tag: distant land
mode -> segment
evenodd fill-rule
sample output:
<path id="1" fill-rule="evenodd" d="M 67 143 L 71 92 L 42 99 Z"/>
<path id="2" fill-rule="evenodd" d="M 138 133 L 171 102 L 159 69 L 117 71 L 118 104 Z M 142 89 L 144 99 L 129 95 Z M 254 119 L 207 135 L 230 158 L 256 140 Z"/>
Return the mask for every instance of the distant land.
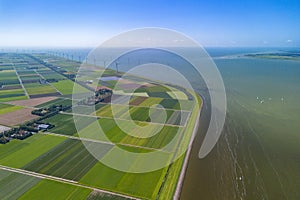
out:
<path id="1" fill-rule="evenodd" d="M 294 60 L 300 60 L 300 51 L 291 51 L 287 52 L 283 52 L 269 53 L 262 53 L 250 54 L 246 54 L 246 56 L 251 57 L 262 58 L 273 59 L 277 59 Z"/>

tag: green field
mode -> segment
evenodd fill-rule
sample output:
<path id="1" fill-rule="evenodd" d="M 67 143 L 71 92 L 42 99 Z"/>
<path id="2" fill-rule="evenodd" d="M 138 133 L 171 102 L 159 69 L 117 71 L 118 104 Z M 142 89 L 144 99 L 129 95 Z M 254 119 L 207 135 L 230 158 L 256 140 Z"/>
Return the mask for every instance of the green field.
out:
<path id="1" fill-rule="evenodd" d="M 185 121 L 186 120 L 188 115 L 186 116 L 181 116 L 180 112 L 178 111 L 174 112 L 174 110 L 166 109 L 159 107 L 142 107 L 130 106 L 129 109 L 129 113 L 126 112 L 128 106 L 115 104 L 111 105 L 112 104 L 108 104 L 99 108 L 95 113 L 96 116 L 108 118 L 113 118 L 131 120 L 145 122 L 149 122 L 165 124 L 176 125 L 180 125 L 180 121 L 181 117 L 185 117 Z M 161 101 L 161 105 L 162 105 L 166 107 L 175 107 L 178 103 L 178 101 L 175 101 L 168 104 L 163 100 Z M 151 104 L 151 101 L 145 103 Z M 156 103 L 153 104 L 154 101 L 152 101 L 152 105 L 155 105 Z"/>
<path id="2" fill-rule="evenodd" d="M 137 123 L 142 126 L 147 126 L 147 129 L 141 132 L 135 127 L 129 127 L 127 120 L 121 120 L 117 121 L 123 126 L 126 126 L 133 134 L 138 135 L 149 135 L 154 132 L 157 133 L 153 136 L 148 138 L 138 138 L 127 134 L 117 126 L 116 122 L 112 119 L 103 119 L 105 118 L 97 120 L 99 122 L 95 122 L 83 129 L 79 133 L 80 137 L 93 139 L 103 141 L 110 141 L 116 143 L 140 146 L 141 147 L 147 147 L 152 148 L 159 149 L 163 147 L 169 143 L 176 135 L 182 134 L 183 128 L 153 124 L 145 123 Z M 99 124 L 106 136 L 106 137 L 99 133 L 98 131 Z M 173 151 L 170 148 L 169 151 Z"/>
<path id="3" fill-rule="evenodd" d="M 17 199 L 19 198 L 25 193 L 37 184 L 41 179 L 34 177 L 26 175 L 0 170 L 0 199 L 5 200 L 13 199 Z"/>
<path id="4" fill-rule="evenodd" d="M 58 73 L 51 70 L 38 70 L 38 73 L 42 75 L 45 79 L 51 79 L 62 80 L 67 78 L 59 74 Z"/>
<path id="5" fill-rule="evenodd" d="M 4 71 L 0 71 L 0 79 L 1 81 L 14 79 L 18 79 L 17 74 L 16 76 L 15 70 L 2 70 Z"/>
<path id="6" fill-rule="evenodd" d="M 73 81 L 69 80 L 61 80 L 61 81 L 53 83 L 50 83 L 55 87 L 64 95 L 69 95 L 73 93 L 73 88 L 75 83 Z M 76 93 L 84 93 L 89 91 L 85 88 L 77 84 L 76 89 Z"/>
<path id="7" fill-rule="evenodd" d="M 16 100 L 27 99 L 27 97 L 26 97 L 24 92 L 23 89 L 16 89 L 12 90 L 0 90 L 0 101 L 2 102 Z"/>
<path id="8" fill-rule="evenodd" d="M 28 97 L 24 95 L 22 96 L 10 97 L 4 98 L 0 98 L 0 102 L 14 101 L 17 100 L 24 100 L 28 99 Z"/>
<path id="9" fill-rule="evenodd" d="M 82 199 L 86 199 L 88 196 L 92 191 L 91 189 L 82 188 L 77 186 L 62 183 L 53 181 L 46 180 L 42 180 L 23 195 L 20 199 L 26 200 L 27 199 L 37 199 L 50 200 L 54 199 L 59 200 L 72 199 L 76 199 L 80 200 Z"/>
<path id="10" fill-rule="evenodd" d="M 0 115 L 3 114 L 15 111 L 24 108 L 21 106 L 17 106 L 6 104 L 1 104 L 0 102 Z"/>
<path id="11" fill-rule="evenodd" d="M 78 132 L 74 123 L 73 115 L 69 114 L 58 114 L 50 118 L 43 120 L 43 122 L 46 122 L 56 126 L 48 131 L 50 131 L 51 132 L 66 135 L 72 135 Z M 82 123 L 86 123 L 88 125 L 91 121 L 92 120 L 88 117 L 78 117 L 80 118 Z"/>
<path id="12" fill-rule="evenodd" d="M 27 70 L 23 69 L 25 70 L 19 70 L 17 71 L 19 75 L 19 76 L 30 75 L 36 75 L 36 72 L 32 70 Z"/>
<path id="13" fill-rule="evenodd" d="M 24 84 L 24 86 L 28 94 L 31 95 L 47 94 L 52 93 L 57 93 L 57 91 L 52 86 L 48 84 L 32 83 L 28 83 Z"/>
<path id="14" fill-rule="evenodd" d="M 28 81 L 28 80 L 32 81 L 36 81 L 36 82 L 40 80 L 41 78 L 39 75 L 35 74 L 31 75 L 24 75 L 20 76 L 20 80 L 21 78 L 22 82 L 24 81 Z"/>
<path id="15" fill-rule="evenodd" d="M 36 172 L 54 176 L 63 178 L 71 180 L 78 180 L 86 174 L 97 162 L 97 161 L 86 149 L 80 140 L 68 139 L 62 143 L 51 149 L 51 150 L 37 158 L 23 167 L 24 169 Z"/>
<path id="16" fill-rule="evenodd" d="M 158 193 L 161 183 L 162 183 L 167 170 L 167 168 L 165 168 L 155 171 L 147 173 L 137 174 L 139 173 L 127 173 L 115 170 L 106 166 L 99 162 L 79 181 L 82 183 L 92 185 L 92 186 L 102 188 L 107 190 L 134 196 L 142 198 L 151 199 L 155 199 Z M 143 152 L 145 150 L 135 148 L 131 148 L 131 152 L 132 151 L 139 153 Z M 137 165 L 138 160 L 133 162 Z"/>
<path id="17" fill-rule="evenodd" d="M 58 98 L 56 99 L 55 99 L 51 101 L 41 104 L 37 105 L 36 107 L 40 108 L 45 107 L 49 107 L 53 105 L 60 105 L 67 106 L 72 105 L 72 100 L 70 99 Z"/>
<path id="18" fill-rule="evenodd" d="M 24 165 L 50 150 L 53 147 L 57 145 L 66 139 L 61 137 L 56 137 L 48 135 L 35 135 L 30 137 L 25 140 L 14 140 L 5 145 L 0 145 L 0 164 L 12 167 L 14 167 L 18 168 L 24 166 Z"/>
<path id="19" fill-rule="evenodd" d="M 148 97 L 150 98 L 145 99 L 144 101 L 139 104 L 139 106 L 142 106 L 149 107 L 155 104 L 160 104 L 160 102 L 164 99 L 160 98 Z"/>

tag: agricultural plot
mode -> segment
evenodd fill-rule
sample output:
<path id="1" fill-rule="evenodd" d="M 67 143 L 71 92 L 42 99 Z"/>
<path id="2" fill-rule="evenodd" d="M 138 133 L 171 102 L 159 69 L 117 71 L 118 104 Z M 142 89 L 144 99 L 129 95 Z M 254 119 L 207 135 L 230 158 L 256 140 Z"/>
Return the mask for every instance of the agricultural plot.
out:
<path id="1" fill-rule="evenodd" d="M 86 199 L 92 191 L 91 189 L 83 188 L 76 186 L 59 182 L 52 181 L 46 180 L 42 180 L 28 191 L 22 196 L 20 198 L 21 200 L 24 199 L 24 200 L 29 199 L 37 199 L 50 200 L 54 199 L 58 200 L 73 199 Z M 50 195 L 45 195 L 45 194 L 49 194 Z"/>
<path id="2" fill-rule="evenodd" d="M 90 92 L 87 89 L 70 80 L 60 80 L 62 81 L 52 83 L 52 85 L 58 89 L 63 95 L 69 95 L 73 93 L 73 89 L 75 83 L 76 85 L 76 92 L 79 93 L 83 93 Z"/>
<path id="3" fill-rule="evenodd" d="M 8 126 L 12 126 L 20 124 L 22 124 L 27 121 L 29 121 L 33 119 L 38 118 L 38 116 L 34 115 L 31 114 L 32 110 L 34 110 L 35 109 L 28 108 L 24 108 L 15 111 L 0 115 L 0 124 Z"/>
<path id="4" fill-rule="evenodd" d="M 4 114 L 18 110 L 22 109 L 24 107 L 18 106 L 17 106 L 6 104 L 1 104 L 0 102 L 0 115 Z"/>
<path id="5" fill-rule="evenodd" d="M 140 174 L 136 173 L 127 173 L 115 170 L 108 167 L 99 162 L 79 181 L 82 183 L 91 185 L 97 187 L 116 192 L 135 196 L 136 197 L 150 199 L 155 199 L 157 195 L 162 182 L 166 173 L 167 169 L 165 168 L 152 172 Z M 131 150 L 137 153 L 141 153 L 145 150 L 134 148 L 130 148 Z M 132 162 L 137 164 L 138 160 Z"/>
<path id="6" fill-rule="evenodd" d="M 87 150 L 80 140 L 67 139 L 62 143 L 53 148 L 48 152 L 29 163 L 23 167 L 24 169 L 36 172 L 54 176 L 63 178 L 71 180 L 79 180 L 96 164 L 98 160 L 93 157 Z"/>
<path id="7" fill-rule="evenodd" d="M 58 80 L 62 80 L 66 79 L 65 77 L 60 74 L 58 74 L 58 73 L 51 70 L 38 70 L 37 72 L 41 75 L 46 79 L 48 80 L 49 78 L 50 80 L 53 79 Z"/>
<path id="8" fill-rule="evenodd" d="M 9 97 L 0 97 L 0 102 L 3 102 L 17 100 L 21 100 L 28 99 L 26 95 L 23 93 L 23 95 L 19 94 L 20 95 L 12 95 Z"/>
<path id="9" fill-rule="evenodd" d="M 3 102 L 11 100 L 27 99 L 23 90 L 21 86 L 18 78 L 16 74 L 15 70 L 2 70 L 4 71 L 0 71 L 0 102 Z"/>
<path id="10" fill-rule="evenodd" d="M 49 102 L 44 102 L 40 104 L 37 104 L 36 107 L 39 108 L 45 107 L 49 107 L 53 105 L 60 105 L 67 106 L 72 105 L 72 101 L 71 99 L 57 98 L 52 99 L 54 100 L 47 101 Z M 46 97 L 48 98 L 52 98 L 54 97 Z"/>
<path id="11" fill-rule="evenodd" d="M 18 168 L 22 167 L 33 160 L 37 158 L 41 155 L 47 152 L 52 148 L 60 143 L 65 140 L 65 138 L 52 136 L 50 135 L 34 135 L 24 140 L 13 140 L 9 142 L 10 143 L 4 145 L 0 145 L 0 164 L 6 166 Z"/>
<path id="12" fill-rule="evenodd" d="M 40 181 L 41 179 L 34 177 L 26 175 L 0 170 L 0 188 L 1 192 L 0 195 L 0 199 L 17 199 L 21 197 L 22 195 L 28 191 Z"/>
<path id="13" fill-rule="evenodd" d="M 170 125 L 180 125 L 185 124 L 187 120 L 189 115 L 189 111 L 182 112 L 182 113 L 179 111 L 174 114 L 174 110 L 166 109 L 159 107 L 142 107 L 130 106 L 129 108 L 129 112 L 126 112 L 129 106 L 114 104 L 108 104 L 96 111 L 95 115 L 104 118 L 114 118 L 127 120 L 131 120 L 143 122 L 149 122 Z"/>
<path id="14" fill-rule="evenodd" d="M 38 98 L 25 100 L 12 101 L 8 102 L 8 103 L 19 106 L 24 106 L 33 107 L 38 105 L 48 103 L 46 102 L 51 102 L 51 101 L 56 99 L 56 97 L 40 97 L 42 98 Z"/>
<path id="15" fill-rule="evenodd" d="M 23 75 L 21 76 L 20 74 L 20 78 L 23 84 L 26 83 L 35 83 L 40 81 L 41 77 L 39 75 L 35 74 L 31 75 Z"/>
<path id="16" fill-rule="evenodd" d="M 136 92 L 132 93 L 131 91 L 115 90 L 113 90 L 113 93 L 119 95 L 126 95 L 135 96 L 148 97 L 149 95 L 145 92 Z"/>
<path id="17" fill-rule="evenodd" d="M 5 90 L 9 90 L 22 89 L 22 86 L 19 84 L 11 84 L 7 85 L 2 85 L 2 88 L 1 86 L 0 91 Z"/>
<path id="18" fill-rule="evenodd" d="M 74 123 L 73 115 L 71 114 L 59 114 L 44 120 L 42 122 L 49 123 L 55 126 L 55 127 L 49 130 L 51 132 L 64 135 L 73 135 L 78 132 Z M 92 119 L 88 117 L 84 117 L 78 116 L 79 119 L 80 117 L 81 123 L 88 125 L 93 121 Z"/>
<path id="19" fill-rule="evenodd" d="M 179 91 L 170 91 L 166 93 L 172 98 L 175 99 L 188 100 L 188 98 L 186 94 L 181 91 L 177 90 Z"/>
<path id="20" fill-rule="evenodd" d="M 13 66 L 10 64 L 0 64 L 0 71 L 7 70 L 13 70 Z"/>
<path id="21" fill-rule="evenodd" d="M 94 192 L 91 192 L 89 196 L 88 195 L 87 200 L 102 200 L 100 199 L 109 200 L 129 200 L 128 198 L 117 196 L 110 194 L 101 193 L 96 191 L 92 191 Z"/>
<path id="22" fill-rule="evenodd" d="M 145 97 L 136 96 L 134 97 L 130 100 L 129 105 L 134 106 L 138 106 L 139 105 L 147 99 L 149 98 Z"/>
<path id="23" fill-rule="evenodd" d="M 123 105 L 119 105 L 115 104 L 116 105 L 107 104 L 107 105 L 103 107 L 96 111 L 95 115 L 101 117 L 106 117 L 111 118 L 115 117 L 116 118 L 120 118 L 122 114 L 123 114 L 127 111 L 126 110 L 127 107 Z M 112 105 L 114 110 L 112 112 Z"/>
<path id="24" fill-rule="evenodd" d="M 24 86 L 27 92 L 31 98 L 35 98 L 47 96 L 56 96 L 60 95 L 56 89 L 50 85 L 49 84 L 31 83 L 25 83 Z"/>
<path id="25" fill-rule="evenodd" d="M 25 75 L 29 76 L 32 75 L 36 75 L 36 72 L 34 70 L 30 69 L 31 70 L 27 69 L 28 70 L 24 69 L 23 70 L 19 70 L 17 71 L 20 77 L 21 76 L 27 76 Z"/>
<path id="26" fill-rule="evenodd" d="M 0 101 L 3 102 L 13 100 L 23 99 L 27 99 L 27 97 L 26 97 L 24 92 L 23 89 L 15 89 L 13 90 L 0 90 Z"/>
<path id="27" fill-rule="evenodd" d="M 138 106 L 150 107 L 156 104 L 160 104 L 160 102 L 164 99 L 158 98 L 148 97 L 150 98 L 145 99 L 145 100 L 138 104 Z"/>
<path id="28" fill-rule="evenodd" d="M 146 126 L 146 130 L 145 128 L 142 133 L 139 128 L 134 125 L 128 124 L 127 120 L 118 120 L 118 122 L 122 127 L 126 127 L 132 134 L 142 136 L 153 135 L 152 137 L 140 138 L 129 135 L 120 128 L 113 119 L 105 119 L 103 118 L 91 124 L 79 132 L 80 137 L 85 138 L 102 141 L 115 143 L 127 145 L 132 145 L 140 147 L 150 148 L 157 149 L 161 149 L 176 137 L 178 137 L 182 134 L 183 128 L 174 126 L 168 126 L 138 122 L 137 124 L 141 126 Z M 99 125 L 105 134 L 105 136 L 98 132 L 99 130 Z M 168 149 L 169 152 L 173 151 L 173 149 Z M 152 134 L 155 133 L 155 135 Z"/>
<path id="29" fill-rule="evenodd" d="M 2 70 L 4 71 L 0 71 L 0 78 L 1 82 L 4 82 L 6 80 L 18 80 L 18 78 L 15 72 L 15 70 Z"/>

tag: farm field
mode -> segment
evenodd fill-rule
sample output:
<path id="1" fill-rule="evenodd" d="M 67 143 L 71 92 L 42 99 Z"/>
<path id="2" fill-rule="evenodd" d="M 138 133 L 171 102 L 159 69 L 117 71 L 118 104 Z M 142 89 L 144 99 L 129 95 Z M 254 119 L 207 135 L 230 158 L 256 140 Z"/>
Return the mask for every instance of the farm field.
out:
<path id="1" fill-rule="evenodd" d="M 24 200 L 29 199 L 39 199 L 48 200 L 55 199 L 59 200 L 72 199 L 86 199 L 92 191 L 91 189 L 82 188 L 80 187 L 68 184 L 64 184 L 64 183 L 46 180 L 42 180 L 34 186 L 19 198 Z M 50 195 L 45 195 L 45 194 L 49 194 Z"/>
<path id="2" fill-rule="evenodd" d="M 28 94 L 31 96 L 45 94 L 56 94 L 56 92 L 59 96 L 59 94 L 56 89 L 52 87 L 52 86 L 48 84 L 32 83 L 30 83 L 26 84 L 28 83 L 24 84 L 24 86 Z"/>
<path id="3" fill-rule="evenodd" d="M 0 115 L 0 124 L 8 126 L 12 126 L 24 123 L 24 122 L 29 121 L 33 119 L 38 118 L 38 116 L 34 115 L 31 114 L 32 110 L 35 110 L 31 108 L 23 108 L 15 111 Z"/>
<path id="4" fill-rule="evenodd" d="M 27 99 L 27 95 L 26 97 L 25 94 L 23 90 L 24 89 L 14 89 L 10 90 L 0 90 L 0 102 L 4 102 L 8 101 L 17 100 Z"/>
<path id="5" fill-rule="evenodd" d="M 74 84 L 77 84 L 76 88 L 76 92 L 83 93 L 87 92 L 89 91 L 85 88 L 84 88 L 76 83 L 75 83 L 70 80 L 61 80 L 61 81 L 53 83 L 51 84 L 55 87 L 64 95 L 69 95 L 73 93 L 73 90 Z"/>
<path id="6" fill-rule="evenodd" d="M 37 184 L 41 179 L 34 177 L 22 174 L 20 174 L 12 172 L 5 171 L 0 169 L 0 188 L 1 192 L 0 195 L 0 199 L 17 199 L 19 198 Z"/>
<path id="7" fill-rule="evenodd" d="M 32 136 L 23 141 L 19 140 L 15 140 L 11 141 L 8 145 L 0 145 L 0 164 L 6 166 L 19 168 L 24 166 L 25 165 L 38 157 L 44 153 L 48 152 L 50 149 L 57 145 L 65 140 L 65 138 L 61 137 L 57 137 L 49 135 L 42 135 L 39 134 Z"/>
<path id="8" fill-rule="evenodd" d="M 140 106 L 143 102 L 138 106 L 129 106 L 129 113 L 126 113 L 128 106 L 115 104 L 108 104 L 104 106 L 97 110 L 94 114 L 97 116 L 107 118 L 114 118 L 128 120 L 132 119 L 132 120 L 144 122 L 148 122 L 165 124 L 174 125 L 181 125 L 185 124 L 188 119 L 189 113 L 192 111 L 176 111 L 178 107 L 177 106 L 179 103 L 176 101 L 167 104 L 164 100 L 160 100 L 160 105 L 174 109 L 175 107 L 176 110 L 166 109 L 162 109 L 162 107 L 152 107 Z M 158 101 L 150 101 L 145 105 L 156 105 Z"/>
<path id="9" fill-rule="evenodd" d="M 74 180 L 78 181 L 83 176 L 96 164 L 98 160 L 93 157 L 87 150 L 81 142 L 80 140 L 68 139 L 56 146 L 46 153 L 41 155 L 34 160 L 24 166 L 23 169 L 36 172 L 54 176 L 70 180 Z"/>
<path id="10" fill-rule="evenodd" d="M 73 115 L 71 114 L 58 114 L 54 116 L 47 119 L 43 120 L 43 122 L 53 124 L 51 125 L 55 125 L 55 127 L 49 130 L 51 132 L 64 135 L 73 135 L 78 132 L 74 123 Z M 92 120 L 88 117 L 79 117 L 82 123 L 84 123 L 89 124 L 91 121 Z"/>
<path id="11" fill-rule="evenodd" d="M 39 98 L 24 100 L 13 101 L 7 102 L 14 105 L 23 106 L 33 107 L 41 104 L 44 104 L 51 101 L 56 99 L 56 97 L 43 97 Z"/>
<path id="12" fill-rule="evenodd" d="M 65 77 L 60 74 L 58 74 L 58 73 L 48 69 L 44 68 L 43 69 L 39 69 L 36 71 L 46 79 L 51 79 L 62 80 L 66 79 Z"/>
<path id="13" fill-rule="evenodd" d="M 20 106 L 16 106 L 7 104 L 1 104 L 0 102 L 0 115 L 4 114 L 18 110 L 22 109 L 24 107 Z"/>
<path id="14" fill-rule="evenodd" d="M 123 199 L 116 194 L 121 194 L 143 199 L 171 199 L 174 193 L 185 156 L 184 152 L 175 163 L 152 172 L 142 173 L 132 173 L 119 171 L 109 167 L 100 162 L 87 150 L 86 146 L 94 149 L 104 147 L 99 156 L 108 161 L 119 149 L 138 154 L 161 152 L 165 161 L 171 161 L 181 148 L 186 148 L 189 143 L 199 109 L 191 95 L 173 88 L 173 89 L 152 82 L 148 83 L 141 78 L 121 79 L 121 83 L 113 93 L 117 98 L 112 105 L 106 96 L 102 98 L 103 102 L 96 104 L 94 113 L 89 112 L 91 107 L 82 100 L 78 106 L 87 111 L 82 114 L 73 112 L 71 108 L 53 116 L 47 116 L 37 123 L 49 123 L 55 127 L 43 132 L 37 133 L 30 137 L 23 140 L 14 139 L 5 144 L 0 144 L 0 163 L 3 167 L 0 171 L 0 189 L 4 192 L 0 198 L 37 199 L 47 199 L 44 193 L 54 193 L 48 198 L 65 199 Z M 86 93 L 87 89 L 74 82 L 74 75 L 77 71 L 81 63 L 63 58 L 42 54 L 7 54 L 6 56 L 13 65 L 4 66 L 5 70 L 1 70 L 8 76 L 4 88 L 0 89 L 0 101 L 8 102 L 13 105 L 0 104 L 0 124 L 7 126 L 15 126 L 36 118 L 31 112 L 34 108 L 47 108 L 54 105 L 72 105 L 72 100 L 68 97 L 72 94 L 74 84 L 80 88 L 79 92 Z M 129 163 L 125 154 L 119 161 L 124 164 L 123 168 L 132 169 L 138 167 L 154 165 L 156 161 L 146 161 L 137 157 Z M 56 181 L 11 172 L 3 171 L 5 166 L 41 174 L 45 177 L 49 176 L 54 177 Z M 119 78 L 114 70 L 106 70 L 105 78 L 99 82 L 113 87 Z M 75 119 L 80 121 L 85 128 L 78 130 L 74 123 L 73 114 L 76 115 Z M 128 95 L 132 95 L 128 114 L 124 103 Z M 91 188 L 96 188 L 112 192 L 117 195 L 109 195 L 97 192 Z M 12 185 L 21 184 L 17 191 L 3 184 L 6 183 Z M 130 88 L 140 86 L 133 94 L 129 92 Z M 98 131 L 99 125 L 105 133 L 101 135 Z M 116 115 L 113 115 L 111 105 L 116 109 Z M 71 182 L 60 182 L 58 177 Z M 23 83 L 18 83 L 20 78 Z M 21 89 L 23 84 L 25 91 Z M 8 192 L 12 196 L 7 196 Z M 82 83 L 86 82 L 83 78 Z M 184 110 L 181 114 L 180 110 Z"/>
<path id="15" fill-rule="evenodd" d="M 1 82 L 5 82 L 7 80 L 18 80 L 18 78 L 15 72 L 15 70 L 4 70 L 0 71 L 0 78 Z"/>
<path id="16" fill-rule="evenodd" d="M 158 132 L 153 136 L 148 138 L 139 138 L 131 136 L 127 134 L 117 126 L 116 122 L 112 119 L 99 119 L 98 121 L 91 124 L 79 132 L 80 137 L 102 141 L 112 141 L 110 142 L 126 145 L 134 145 L 140 147 L 159 149 L 163 147 L 169 143 L 173 138 L 178 138 L 182 133 L 183 135 L 182 128 L 170 126 L 156 125 L 157 124 L 139 123 L 139 124 L 147 127 L 143 132 L 139 132 L 141 131 L 135 127 L 130 126 L 127 121 L 121 120 L 117 121 L 122 125 L 120 126 L 125 126 L 127 130 L 131 130 L 132 134 L 139 135 L 149 135 L 154 132 Z M 105 134 L 105 136 L 98 132 L 98 128 L 99 124 Z M 174 149 L 169 149 L 170 152 Z"/>
<path id="17" fill-rule="evenodd" d="M 138 174 L 128 173 L 121 172 L 110 168 L 100 163 L 97 163 L 80 181 L 81 183 L 88 184 L 92 185 L 96 187 L 105 189 L 107 190 L 125 194 L 133 195 L 137 197 L 149 199 L 155 199 L 164 176 L 166 172 L 166 169 L 163 169 L 149 173 Z"/>
<path id="18" fill-rule="evenodd" d="M 49 107 L 53 105 L 61 105 L 65 106 L 72 105 L 72 100 L 70 99 L 60 98 L 56 98 L 50 97 L 54 99 L 47 102 L 44 102 L 40 104 L 37 104 L 36 107 L 39 108 L 45 107 Z"/>

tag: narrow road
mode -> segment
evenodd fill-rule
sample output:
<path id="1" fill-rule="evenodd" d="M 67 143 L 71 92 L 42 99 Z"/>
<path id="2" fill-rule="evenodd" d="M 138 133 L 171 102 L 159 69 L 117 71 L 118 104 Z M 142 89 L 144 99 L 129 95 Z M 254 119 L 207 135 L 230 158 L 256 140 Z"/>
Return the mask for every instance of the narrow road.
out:
<path id="1" fill-rule="evenodd" d="M 47 84 L 51 86 L 53 88 L 61 95 L 63 95 L 58 89 L 51 84 L 47 82 Z M 37 71 L 36 69 L 33 71 L 43 79 L 46 80 L 46 78 L 38 72 Z"/>
<path id="2" fill-rule="evenodd" d="M 182 125 L 165 124 L 161 123 L 154 122 L 150 122 L 137 120 L 128 119 L 122 118 L 112 117 L 98 116 L 85 114 L 73 113 L 69 113 L 60 111 L 62 112 L 59 113 L 69 115 L 73 115 L 85 117 L 89 117 L 93 118 L 102 119 L 100 118 L 107 119 L 113 119 L 127 121 L 134 121 L 146 123 L 151 124 L 165 126 L 178 127 L 185 127 L 186 123 L 184 126 Z"/>
<path id="3" fill-rule="evenodd" d="M 149 150 L 158 151 L 166 153 L 173 153 L 173 151 L 166 151 L 159 149 L 149 147 L 141 146 L 134 145 L 126 143 L 113 143 L 108 141 L 104 141 L 92 139 L 79 137 L 67 135 L 58 134 L 50 132 L 39 132 L 39 134 L 51 135 L 59 137 L 63 137 L 72 139 L 84 141 L 97 143 L 111 145 L 113 146 L 118 145 L 126 146 L 131 147 L 142 149 Z"/>
<path id="4" fill-rule="evenodd" d="M 25 94 L 28 98 L 29 100 L 30 98 L 29 94 L 28 94 L 26 89 L 25 88 L 19 75 L 15 67 L 14 63 L 12 63 L 13 69 L 14 69 L 17 76 L 19 80 L 20 84 L 22 87 Z"/>

